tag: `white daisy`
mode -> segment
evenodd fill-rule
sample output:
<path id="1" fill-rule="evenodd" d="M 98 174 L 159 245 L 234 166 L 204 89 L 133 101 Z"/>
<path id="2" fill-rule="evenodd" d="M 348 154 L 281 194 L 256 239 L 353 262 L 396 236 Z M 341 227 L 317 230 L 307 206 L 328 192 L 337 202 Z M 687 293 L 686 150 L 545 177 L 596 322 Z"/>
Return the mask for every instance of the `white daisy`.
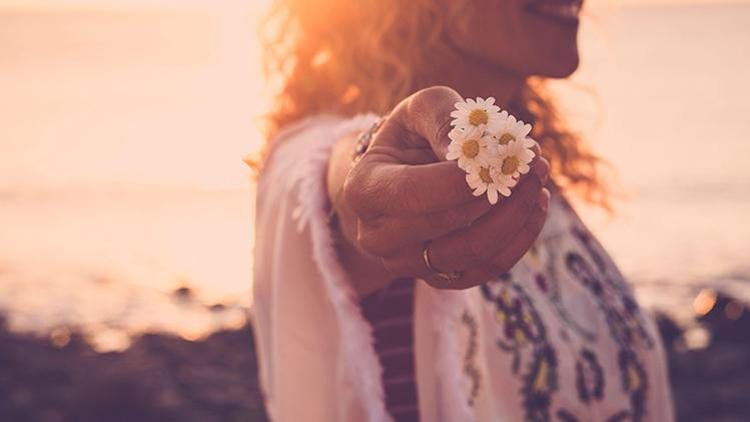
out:
<path id="1" fill-rule="evenodd" d="M 501 123 L 496 131 L 492 133 L 497 143 L 498 151 L 501 152 L 510 143 L 514 141 L 526 139 L 532 128 L 531 125 L 525 123 L 517 119 L 506 111 L 502 111 L 500 114 L 500 119 Z"/>
<path id="2" fill-rule="evenodd" d="M 491 97 L 484 99 L 477 97 L 476 100 L 468 99 L 455 103 L 456 109 L 449 115 L 454 118 L 451 122 L 452 126 L 463 129 L 467 129 L 473 127 L 488 130 L 491 134 L 497 131 L 501 122 L 499 114 L 500 108 L 494 104 L 495 98 Z"/>
<path id="3" fill-rule="evenodd" d="M 485 133 L 480 129 L 472 127 L 465 130 L 454 128 L 448 135 L 451 140 L 446 157 L 449 160 L 458 160 L 458 166 L 467 171 L 474 167 L 487 163 L 491 159 L 491 155 L 488 149 L 489 145 L 495 142 L 493 138 Z"/>
<path id="4" fill-rule="evenodd" d="M 534 146 L 535 142 L 529 138 L 524 138 L 520 140 L 511 141 L 503 146 L 502 153 L 494 157 L 495 162 L 492 164 L 502 175 L 517 178 L 522 174 L 528 173 L 530 169 L 529 164 L 536 154 L 530 148 Z"/>
<path id="5" fill-rule="evenodd" d="M 493 205 L 497 203 L 499 198 L 498 194 L 507 197 L 511 195 L 511 188 L 515 186 L 518 181 L 512 177 L 502 174 L 497 168 L 490 165 L 478 166 L 466 175 L 466 180 L 468 184 L 473 191 L 473 196 L 480 196 L 486 192 L 488 200 Z"/>

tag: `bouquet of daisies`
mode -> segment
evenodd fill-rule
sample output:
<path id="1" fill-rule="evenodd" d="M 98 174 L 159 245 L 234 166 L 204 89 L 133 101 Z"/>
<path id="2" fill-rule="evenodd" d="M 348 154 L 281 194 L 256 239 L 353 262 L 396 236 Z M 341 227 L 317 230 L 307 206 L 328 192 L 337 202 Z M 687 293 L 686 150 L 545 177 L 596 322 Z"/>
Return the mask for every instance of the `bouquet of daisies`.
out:
<path id="1" fill-rule="evenodd" d="M 520 176 L 530 170 L 529 164 L 535 155 L 531 148 L 537 143 L 527 136 L 533 128 L 493 104 L 496 100 L 492 97 L 485 99 L 477 97 L 476 100 L 470 99 L 455 103 L 456 110 L 451 113 L 453 128 L 449 134 L 450 142 L 446 159 L 457 160 L 458 166 L 466 172 L 466 181 L 476 197 L 486 193 L 490 204 L 496 204 L 501 196 L 511 196 L 511 190 L 518 182 Z"/>

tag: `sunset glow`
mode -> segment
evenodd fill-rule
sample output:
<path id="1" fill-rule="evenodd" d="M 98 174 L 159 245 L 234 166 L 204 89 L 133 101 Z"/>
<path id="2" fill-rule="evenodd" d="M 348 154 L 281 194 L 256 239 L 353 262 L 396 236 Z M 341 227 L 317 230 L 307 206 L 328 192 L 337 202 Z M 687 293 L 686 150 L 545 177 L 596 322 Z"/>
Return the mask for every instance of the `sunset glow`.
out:
<path id="1" fill-rule="evenodd" d="M 0 194 L 7 198 L 0 216 L 17 223 L 0 238 L 0 251 L 9 270 L 0 274 L 0 295 L 26 309 L 19 284 L 30 285 L 54 277 L 73 285 L 104 277 L 161 294 L 184 282 L 201 288 L 203 297 L 218 301 L 235 296 L 249 303 L 253 180 L 242 159 L 263 143 L 263 116 L 272 102 L 261 72 L 257 25 L 269 1 L 215 0 L 0 0 L 0 122 L 3 142 L 0 146 Z M 750 84 L 735 71 L 747 67 L 746 1 L 693 0 L 690 7 L 682 0 L 589 1 L 592 18 L 584 21 L 581 34 L 583 64 L 571 83 L 558 82 L 561 101 L 572 125 L 590 138 L 595 149 L 614 164 L 632 201 L 621 205 L 617 222 L 593 224 L 627 274 L 648 274 L 655 278 L 671 276 L 688 280 L 747 259 L 749 231 L 741 216 L 750 212 L 744 193 L 750 176 L 746 165 L 726 165 L 726 159 L 750 156 L 750 150 L 739 134 L 750 132 L 741 100 L 750 96 Z M 645 303 L 665 302 L 668 308 L 685 297 L 651 294 L 648 285 L 639 287 Z M 722 142 L 722 154 L 704 155 L 702 133 L 715 133 Z M 95 288 L 79 299 L 88 304 L 101 302 Z M 690 239 L 702 239 L 701 260 L 692 259 L 697 247 Z M 133 324 L 141 328 L 154 321 L 137 320 Z M 30 261 L 46 263 L 30 270 Z M 667 18 L 675 29 L 664 31 Z M 698 106 L 702 118 L 691 117 Z M 652 240 L 644 245 L 646 232 Z"/>

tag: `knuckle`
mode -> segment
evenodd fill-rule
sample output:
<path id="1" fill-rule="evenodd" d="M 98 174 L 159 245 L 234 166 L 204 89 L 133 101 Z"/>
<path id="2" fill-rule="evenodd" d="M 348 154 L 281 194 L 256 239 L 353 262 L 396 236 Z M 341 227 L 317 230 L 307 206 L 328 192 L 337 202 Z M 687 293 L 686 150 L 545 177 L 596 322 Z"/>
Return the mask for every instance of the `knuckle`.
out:
<path id="1" fill-rule="evenodd" d="M 447 97 L 451 98 L 459 96 L 457 91 L 447 86 L 441 85 L 434 85 L 420 90 L 415 93 L 413 99 L 418 102 L 423 102 L 428 106 L 435 103 L 437 101 Z"/>
<path id="2" fill-rule="evenodd" d="M 361 231 L 358 234 L 358 242 L 363 251 L 370 255 L 375 256 L 383 256 L 386 255 L 382 252 L 384 248 L 382 242 L 376 237 L 365 233 Z"/>
<path id="3" fill-rule="evenodd" d="M 389 249 L 388 240 L 388 236 L 383 236 L 382 230 L 377 222 L 370 221 L 370 222 L 359 220 L 357 228 L 357 242 L 362 249 L 369 254 L 376 256 L 384 256 L 388 255 Z"/>
<path id="4" fill-rule="evenodd" d="M 376 256 L 382 256 L 378 253 L 382 245 L 377 236 L 374 235 L 371 230 L 362 227 L 360 224 L 357 230 L 357 242 L 359 246 L 362 250 L 368 254 Z"/>
<path id="5" fill-rule="evenodd" d="M 351 209 L 361 218 L 369 218 L 377 214 L 377 194 L 373 185 L 367 176 L 355 167 L 344 182 L 342 189 L 342 198 Z"/>

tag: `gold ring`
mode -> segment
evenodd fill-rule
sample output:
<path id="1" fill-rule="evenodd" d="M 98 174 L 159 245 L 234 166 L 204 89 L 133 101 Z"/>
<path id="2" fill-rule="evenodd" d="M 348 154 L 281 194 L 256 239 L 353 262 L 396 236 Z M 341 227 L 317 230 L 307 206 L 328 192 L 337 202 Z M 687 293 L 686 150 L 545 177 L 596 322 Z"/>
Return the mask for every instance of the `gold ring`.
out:
<path id="1" fill-rule="evenodd" d="M 448 272 L 442 272 L 438 270 L 431 264 L 429 256 L 429 248 L 430 244 L 428 243 L 424 249 L 422 254 L 424 263 L 428 270 L 441 279 L 450 283 L 451 283 L 460 279 L 462 275 L 462 273 L 458 271 Z"/>

